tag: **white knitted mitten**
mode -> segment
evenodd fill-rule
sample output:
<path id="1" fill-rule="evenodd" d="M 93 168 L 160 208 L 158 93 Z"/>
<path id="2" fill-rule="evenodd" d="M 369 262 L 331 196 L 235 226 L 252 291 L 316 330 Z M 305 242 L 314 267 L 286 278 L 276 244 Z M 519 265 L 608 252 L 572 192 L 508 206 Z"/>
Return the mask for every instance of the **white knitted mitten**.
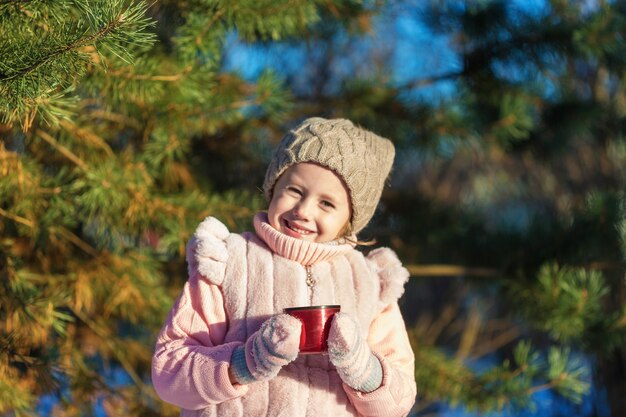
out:
<path id="1" fill-rule="evenodd" d="M 301 328 L 301 321 L 287 314 L 278 314 L 265 321 L 259 330 L 251 335 L 244 345 L 236 348 L 231 357 L 231 371 L 236 381 L 241 384 L 248 384 L 253 382 L 267 380 L 276 376 L 282 367 L 295 360 L 299 352 L 299 348 Z"/>
<path id="2" fill-rule="evenodd" d="M 366 342 L 362 338 L 358 323 L 348 314 L 340 312 L 333 316 L 328 339 L 328 352 L 330 361 L 336 368 L 339 375 L 344 383 L 356 390 L 363 392 L 370 392 L 376 390 L 382 384 L 382 366 L 379 360 L 372 352 Z"/>

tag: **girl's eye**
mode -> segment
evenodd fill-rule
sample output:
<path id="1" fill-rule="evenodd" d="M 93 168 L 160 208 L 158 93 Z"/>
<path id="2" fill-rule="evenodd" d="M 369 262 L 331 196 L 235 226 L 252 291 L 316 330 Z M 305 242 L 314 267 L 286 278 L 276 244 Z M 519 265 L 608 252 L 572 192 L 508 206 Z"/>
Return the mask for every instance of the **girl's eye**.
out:
<path id="1" fill-rule="evenodd" d="M 287 187 L 287 191 L 301 195 L 302 193 L 298 188 L 294 187 Z"/>
<path id="2" fill-rule="evenodd" d="M 331 202 L 324 200 L 322 201 L 321 202 L 322 206 L 323 206 L 327 208 L 333 209 L 336 207 Z"/>

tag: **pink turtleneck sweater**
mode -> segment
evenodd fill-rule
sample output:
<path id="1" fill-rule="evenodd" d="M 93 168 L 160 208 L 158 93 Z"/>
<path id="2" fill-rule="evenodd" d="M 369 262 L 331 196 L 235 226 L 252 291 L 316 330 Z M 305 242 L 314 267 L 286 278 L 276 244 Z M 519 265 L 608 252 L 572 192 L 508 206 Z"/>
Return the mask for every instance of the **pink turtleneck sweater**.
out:
<path id="1" fill-rule="evenodd" d="M 264 212 L 255 216 L 255 233 L 232 234 L 216 219 L 208 218 L 200 224 L 187 248 L 189 279 L 169 315 L 157 339 L 152 368 L 153 385 L 164 400 L 181 407 L 183 416 L 316 416 L 403 416 L 408 414 L 415 400 L 414 358 L 397 301 L 402 293 L 408 274 L 391 250 L 384 248 L 374 250 L 366 258 L 350 244 L 323 244 L 295 239 L 280 233 L 270 226 Z M 274 380 L 246 385 L 232 384 L 227 376 L 232 351 L 246 340 L 266 318 L 286 307 L 319 304 L 341 304 L 342 310 L 356 317 L 372 351 L 380 359 L 383 370 L 383 384 L 376 390 L 365 395 L 343 384 L 325 355 L 303 355 L 282 369 Z M 305 285 L 307 268 L 316 278 L 316 287 L 309 288 Z"/>

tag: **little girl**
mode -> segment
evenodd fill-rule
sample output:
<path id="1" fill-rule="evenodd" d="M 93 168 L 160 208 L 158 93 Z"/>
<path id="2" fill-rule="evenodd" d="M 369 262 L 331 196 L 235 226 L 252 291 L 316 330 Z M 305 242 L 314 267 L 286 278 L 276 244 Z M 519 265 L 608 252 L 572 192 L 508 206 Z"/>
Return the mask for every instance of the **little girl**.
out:
<path id="1" fill-rule="evenodd" d="M 187 248 L 189 278 L 158 336 L 152 366 L 154 388 L 164 400 L 182 408 L 182 416 L 284 416 L 288 417 L 387 416 L 407 416 L 415 400 L 414 357 L 397 301 L 402 294 L 409 275 L 393 251 L 387 248 L 375 249 L 366 256 L 356 249 L 356 234 L 364 228 L 373 215 L 392 165 L 395 151 L 391 142 L 344 119 L 309 118 L 286 135 L 275 151 L 264 180 L 264 191 L 269 203 L 268 211 L 254 216 L 254 233 L 233 234 L 217 219 L 209 217 L 199 225 Z M 300 320 L 281 312 L 287 307 L 338 304 L 342 310 L 333 317 L 329 333 L 327 354 L 299 355 Z"/>

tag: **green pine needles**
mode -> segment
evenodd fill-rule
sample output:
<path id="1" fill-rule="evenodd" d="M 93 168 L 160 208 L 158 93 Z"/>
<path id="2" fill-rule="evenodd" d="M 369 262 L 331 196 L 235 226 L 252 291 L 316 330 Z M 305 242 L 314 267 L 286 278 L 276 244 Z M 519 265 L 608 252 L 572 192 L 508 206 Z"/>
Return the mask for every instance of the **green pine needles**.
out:
<path id="1" fill-rule="evenodd" d="M 268 70 L 256 84 L 222 71 L 222 50 L 228 33 L 239 33 L 252 40 L 293 36 L 318 19 L 314 4 L 292 5 L 288 2 L 251 2 L 84 0 L 60 1 L 0 1 L 0 341 L 0 414 L 34 415 L 41 394 L 56 396 L 59 415 L 91 415 L 94 397 L 102 398 L 105 408 L 130 415 L 143 415 L 147 412 L 174 415 L 173 408 L 158 400 L 148 382 L 153 339 L 185 278 L 184 248 L 199 221 L 209 215 L 218 216 L 235 232 L 251 225 L 252 215 L 262 207 L 263 198 L 257 190 L 228 190 L 204 175 L 204 167 L 216 163 L 208 136 L 226 132 L 245 139 L 282 121 L 292 99 L 277 76 Z M 110 365 L 123 370 L 133 384 L 114 388 L 103 373 Z M 257 126 L 243 124 L 246 119 L 258 122 Z"/>
<path id="2" fill-rule="evenodd" d="M 0 111 L 3 123 L 12 124 L 18 121 L 25 130 L 31 126 L 38 112 L 42 112 L 42 118 L 50 124 L 57 124 L 60 118 L 68 119 L 76 99 L 70 97 L 75 86 L 87 73 L 92 64 L 106 64 L 109 55 L 128 63 L 132 62 L 135 51 L 150 47 L 154 41 L 154 34 L 145 30 L 155 23 L 145 16 L 147 4 L 142 2 L 128 4 L 124 0 L 81 1 L 64 2 L 44 1 L 24 2 L 20 1 L 4 2 L 0 7 L 0 35 L 2 42 L 0 49 Z"/>
<path id="3" fill-rule="evenodd" d="M 421 390 L 420 396 L 424 403 L 416 405 L 418 410 L 428 405 L 430 401 L 439 401 L 445 398 L 447 403 L 454 407 L 462 406 L 470 410 L 481 412 L 501 411 L 507 409 L 524 409 L 533 407 L 532 395 L 540 391 L 552 389 L 575 403 L 580 403 L 589 386 L 587 370 L 578 358 L 572 355 L 568 349 L 551 348 L 545 356 L 541 354 L 527 342 L 520 342 L 513 351 L 513 359 L 504 361 L 501 365 L 491 366 L 486 372 L 478 373 L 461 361 L 446 357 L 439 350 L 424 346 L 416 346 L 416 379 Z"/>

